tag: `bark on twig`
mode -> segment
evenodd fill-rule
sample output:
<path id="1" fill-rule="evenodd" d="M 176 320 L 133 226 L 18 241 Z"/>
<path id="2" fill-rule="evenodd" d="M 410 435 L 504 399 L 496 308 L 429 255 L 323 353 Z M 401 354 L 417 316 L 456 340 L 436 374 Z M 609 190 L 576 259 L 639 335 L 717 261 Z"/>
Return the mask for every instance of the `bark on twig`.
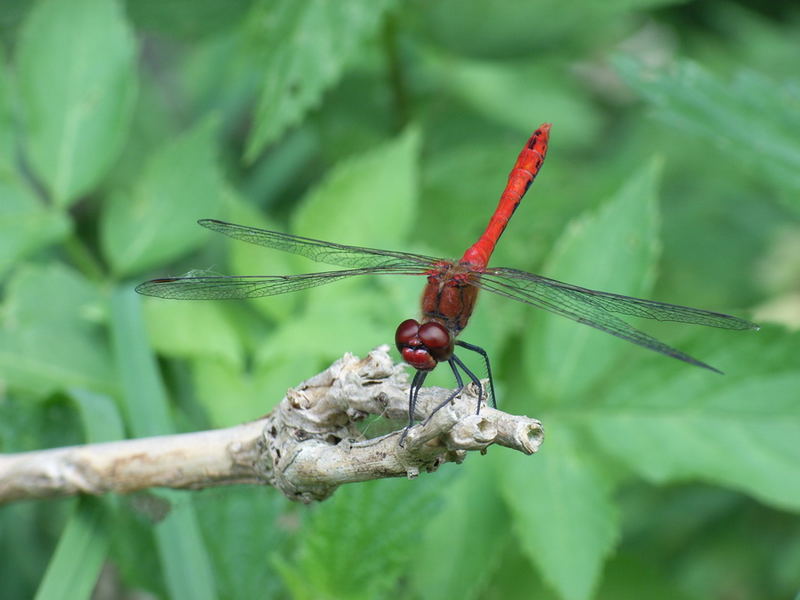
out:
<path id="1" fill-rule="evenodd" d="M 397 476 L 416 477 L 421 471 L 433 471 L 442 463 L 463 461 L 468 450 L 485 450 L 494 443 L 532 455 L 542 443 L 543 430 L 538 420 L 508 414 L 482 405 L 480 415 L 476 415 L 477 399 L 471 388 L 435 414 L 425 426 L 418 424 L 410 431 L 402 448 L 399 444 L 400 431 L 366 440 L 356 425 L 370 414 L 401 420 L 407 417 L 408 379 L 404 366 L 393 364 L 384 345 L 363 359 L 347 354 L 323 372 L 292 389 L 274 411 L 262 419 L 226 429 L 63 448 L 0 456 L 0 503 L 22 499 L 111 492 L 126 493 L 157 486 L 184 489 L 197 489 L 230 484 L 257 483 L 275 486 L 291 499 L 304 502 L 326 499 L 341 484 Z M 419 395 L 417 418 L 424 419 L 434 407 L 447 398 L 450 391 L 438 388 L 424 388 Z"/>

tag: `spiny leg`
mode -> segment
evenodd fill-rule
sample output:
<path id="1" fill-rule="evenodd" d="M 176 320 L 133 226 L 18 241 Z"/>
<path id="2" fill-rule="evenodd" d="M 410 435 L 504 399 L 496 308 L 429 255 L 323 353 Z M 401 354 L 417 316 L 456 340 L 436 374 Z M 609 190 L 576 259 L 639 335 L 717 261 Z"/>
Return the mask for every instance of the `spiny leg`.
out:
<path id="1" fill-rule="evenodd" d="M 460 340 L 456 340 L 455 344 L 464 348 L 470 350 L 479 354 L 483 357 L 487 371 L 491 394 L 491 403 L 493 408 L 497 408 L 496 401 L 496 396 L 493 383 L 493 378 L 488 353 L 481 347 Z"/>
<path id="2" fill-rule="evenodd" d="M 408 424 L 401 434 L 399 445 L 403 446 L 406 437 L 410 429 L 414 423 L 414 414 L 419 391 L 427 377 L 428 371 L 417 371 L 412 381 L 409 394 L 409 420 Z"/>
<path id="3" fill-rule="evenodd" d="M 464 387 L 463 381 L 460 374 L 456 368 L 453 358 L 452 356 L 448 361 L 457 382 L 457 387 L 447 398 L 447 399 L 435 407 L 423 423 L 423 427 L 430 421 L 434 414 L 449 403 L 459 394 L 463 391 Z"/>
<path id="4" fill-rule="evenodd" d="M 476 385 L 478 389 L 478 402 L 477 407 L 476 414 L 479 414 L 480 410 L 480 406 L 483 394 L 483 387 L 478 377 L 454 354 L 451 358 L 464 372 L 472 381 Z"/>

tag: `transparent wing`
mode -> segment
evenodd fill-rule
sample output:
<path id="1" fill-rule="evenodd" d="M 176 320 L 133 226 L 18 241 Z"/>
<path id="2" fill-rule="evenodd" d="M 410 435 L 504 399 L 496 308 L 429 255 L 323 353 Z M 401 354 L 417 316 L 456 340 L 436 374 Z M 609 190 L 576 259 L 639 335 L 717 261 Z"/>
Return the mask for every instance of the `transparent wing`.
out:
<path id="1" fill-rule="evenodd" d="M 524 302 L 533 299 L 537 301 L 551 301 L 569 307 L 591 306 L 607 312 L 664 321 L 681 322 L 734 330 L 758 329 L 757 325 L 743 319 L 725 314 L 684 306 L 665 303 L 583 288 L 523 271 L 506 268 L 491 268 L 478 276 L 492 281 L 498 286 L 508 292 L 509 296 Z"/>
<path id="2" fill-rule="evenodd" d="M 442 260 L 417 254 L 345 245 L 251 227 L 210 219 L 204 219 L 197 222 L 202 226 L 242 241 L 300 255 L 315 261 L 327 264 L 351 268 L 406 267 L 424 266 L 430 268 Z"/>
<path id="3" fill-rule="evenodd" d="M 346 278 L 359 275 L 382 274 L 397 274 L 416 275 L 423 274 L 424 270 L 412 270 L 387 267 L 388 268 L 368 268 L 283 276 L 195 276 L 155 279 L 142 283 L 135 288 L 139 294 L 169 299 L 194 300 L 241 299 L 262 297 L 296 291 L 326 284 Z"/>
<path id="4" fill-rule="evenodd" d="M 718 372 L 718 370 L 636 329 L 618 317 L 614 313 L 665 321 L 682 322 L 729 329 L 758 329 L 757 325 L 730 315 L 587 289 L 517 270 L 502 268 L 493 268 L 475 276 L 473 283 L 479 288 L 530 304 L 606 332 L 641 346 L 686 362 Z"/>

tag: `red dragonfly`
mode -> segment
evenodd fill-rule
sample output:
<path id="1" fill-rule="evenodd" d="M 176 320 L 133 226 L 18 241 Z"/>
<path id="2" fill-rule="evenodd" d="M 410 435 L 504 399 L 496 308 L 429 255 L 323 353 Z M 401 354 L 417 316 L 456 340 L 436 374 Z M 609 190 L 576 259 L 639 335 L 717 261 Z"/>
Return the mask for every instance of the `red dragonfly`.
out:
<path id="1" fill-rule="evenodd" d="M 479 290 L 486 290 L 558 314 L 676 359 L 719 373 L 715 368 L 661 342 L 629 325 L 618 314 L 664 321 L 674 321 L 736 330 L 757 329 L 757 325 L 730 315 L 588 289 L 511 268 L 488 267 L 489 259 L 510 218 L 539 171 L 546 155 L 550 124 L 543 124 L 529 138 L 510 173 L 506 187 L 484 233 L 457 261 L 403 252 L 350 246 L 208 219 L 200 220 L 200 225 L 239 240 L 300 255 L 319 262 L 348 268 L 329 272 L 282 276 L 196 276 L 156 279 L 140 284 L 135 290 L 141 294 L 174 299 L 245 299 L 280 294 L 322 285 L 352 276 L 386 274 L 427 276 L 427 282 L 422 297 L 421 320 L 407 319 L 398 326 L 394 341 L 404 361 L 416 369 L 409 393 L 409 423 L 402 435 L 401 443 L 412 424 L 418 394 L 428 374 L 442 361 L 449 364 L 458 385 L 445 402 L 436 407 L 430 416 L 448 403 L 465 388 L 459 368 L 477 385 L 480 398 L 484 393 L 479 379 L 454 352 L 455 345 L 478 353 L 483 357 L 490 383 L 491 397 L 494 403 L 494 388 L 488 355 L 482 348 L 457 339 L 472 314 Z"/>

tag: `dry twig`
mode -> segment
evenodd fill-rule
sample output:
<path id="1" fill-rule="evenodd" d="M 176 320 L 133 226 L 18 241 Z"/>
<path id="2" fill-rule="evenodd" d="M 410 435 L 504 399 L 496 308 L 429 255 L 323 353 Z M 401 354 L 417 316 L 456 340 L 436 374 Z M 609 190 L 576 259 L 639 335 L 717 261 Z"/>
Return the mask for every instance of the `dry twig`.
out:
<path id="1" fill-rule="evenodd" d="M 404 366 L 393 364 L 384 345 L 363 359 L 347 354 L 323 372 L 290 390 L 275 411 L 258 420 L 226 429 L 63 448 L 0 456 L 0 502 L 77 494 L 127 493 L 155 486 L 185 489 L 197 489 L 230 484 L 257 483 L 275 486 L 291 499 L 304 502 L 326 499 L 341 484 L 397 476 L 415 477 L 422 471 L 433 471 L 443 462 L 462 462 L 470 449 L 483 451 L 493 443 L 532 455 L 542 443 L 542 429 L 539 420 L 509 414 L 483 406 L 479 415 L 474 414 L 478 399 L 470 389 L 434 415 L 428 424 L 413 427 L 402 447 L 398 444 L 400 431 L 372 439 L 364 439 L 356 424 L 369 415 L 380 415 L 393 419 L 406 419 L 408 379 Z M 420 392 L 417 418 L 424 419 L 450 392 L 439 388 L 425 388 Z"/>

